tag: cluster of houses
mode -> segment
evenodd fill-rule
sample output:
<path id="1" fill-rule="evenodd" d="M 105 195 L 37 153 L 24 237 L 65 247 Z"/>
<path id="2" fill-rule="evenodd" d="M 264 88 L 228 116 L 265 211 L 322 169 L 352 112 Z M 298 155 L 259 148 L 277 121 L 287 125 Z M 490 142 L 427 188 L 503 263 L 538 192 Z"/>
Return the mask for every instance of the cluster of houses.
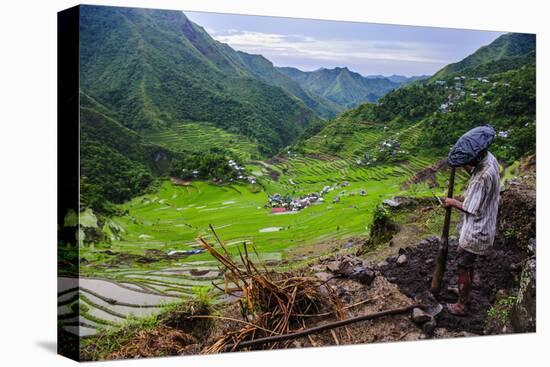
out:
<path id="1" fill-rule="evenodd" d="M 379 152 L 388 154 L 385 156 L 395 156 L 398 154 L 406 154 L 407 152 L 406 150 L 402 150 L 400 144 L 396 138 L 390 138 L 381 142 L 379 148 L 378 147 Z M 369 152 L 365 152 L 363 158 L 357 158 L 355 162 L 358 165 L 364 165 L 369 166 L 376 163 L 378 160 L 377 158 L 372 156 Z"/>
<path id="2" fill-rule="evenodd" d="M 401 149 L 400 150 L 401 146 L 397 139 L 393 138 L 391 138 L 381 142 L 379 150 L 381 152 L 389 152 L 387 153 L 391 156 L 395 156 L 397 154 L 402 154 L 406 153 L 406 151 Z"/>
<path id="3" fill-rule="evenodd" d="M 244 170 L 245 170 L 243 166 L 239 166 L 237 162 L 229 158 L 228 163 L 228 164 L 231 168 L 235 170 L 237 174 L 237 179 L 242 180 L 247 180 L 250 184 L 255 184 L 257 181 L 256 177 L 251 175 L 249 176 L 245 176 L 244 174 Z"/>
<path id="4" fill-rule="evenodd" d="M 440 105 L 439 110 L 443 113 L 448 112 L 453 104 L 459 99 L 465 96 L 466 92 L 464 89 L 464 84 L 466 79 L 473 80 L 486 84 L 491 83 L 487 77 L 475 77 L 467 78 L 464 76 L 460 76 L 454 77 L 454 88 L 455 92 L 451 92 L 448 97 L 448 100 Z M 506 87 L 510 87 L 510 84 L 506 82 L 492 82 L 492 88 L 502 85 Z M 443 86 L 448 90 L 447 81 L 443 80 L 436 80 L 435 84 Z M 477 100 L 478 100 L 479 94 L 475 92 L 470 92 L 469 96 Z M 490 105 L 492 101 L 485 101 L 485 105 Z M 485 96 L 485 93 L 481 93 L 481 96 Z"/>
<path id="5" fill-rule="evenodd" d="M 272 209 L 272 213 L 279 213 L 289 211 L 298 211 L 303 209 L 307 207 L 316 202 L 320 202 L 324 201 L 321 194 L 317 193 L 313 193 L 301 196 L 298 198 L 294 198 L 290 195 L 286 195 L 284 196 L 278 193 L 275 194 L 269 197 L 269 205 Z"/>
<path id="6" fill-rule="evenodd" d="M 266 206 L 271 208 L 271 213 L 297 212 L 317 202 L 324 202 L 325 200 L 323 196 L 334 190 L 350 186 L 349 181 L 345 181 L 339 184 L 337 183 L 330 185 L 324 186 L 322 190 L 319 193 L 315 192 L 295 198 L 288 194 L 284 195 L 277 193 L 268 197 L 269 202 Z M 332 202 L 336 203 L 340 202 L 341 195 L 345 195 L 345 191 L 342 191 L 339 195 L 335 196 Z M 368 195 L 365 189 L 360 188 L 358 193 L 362 196 Z M 357 193 L 350 193 L 351 197 Z"/>
<path id="7" fill-rule="evenodd" d="M 362 159 L 357 159 L 356 162 L 357 165 L 363 165 L 363 164 L 368 166 L 377 162 L 377 158 L 375 157 L 371 157 L 370 153 L 369 152 L 365 152 L 367 153 L 364 153 L 364 158 Z"/>

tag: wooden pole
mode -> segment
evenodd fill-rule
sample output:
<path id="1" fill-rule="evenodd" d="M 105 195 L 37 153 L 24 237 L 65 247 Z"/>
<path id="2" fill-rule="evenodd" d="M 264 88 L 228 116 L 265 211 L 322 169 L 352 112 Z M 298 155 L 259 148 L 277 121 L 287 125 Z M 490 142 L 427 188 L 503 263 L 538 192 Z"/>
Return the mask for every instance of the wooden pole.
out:
<path id="1" fill-rule="evenodd" d="M 445 272 L 448 252 L 448 243 L 449 231 L 451 216 L 451 207 L 447 207 L 446 210 L 442 235 L 439 244 L 438 252 L 434 271 L 431 284 L 430 292 L 436 297 L 439 293 L 443 276 Z M 452 199 L 453 195 L 455 173 L 455 167 L 451 167 L 447 197 Z"/>
<path id="2" fill-rule="evenodd" d="M 414 308 L 421 307 L 425 307 L 422 305 L 417 304 L 383 311 L 347 319 L 342 320 L 306 329 L 293 333 L 271 336 L 242 342 L 235 344 L 227 344 L 224 349 L 228 351 L 269 343 L 273 343 L 301 337 L 331 329 L 362 321 L 369 320 L 385 316 L 392 315 L 401 314 L 409 312 Z"/>

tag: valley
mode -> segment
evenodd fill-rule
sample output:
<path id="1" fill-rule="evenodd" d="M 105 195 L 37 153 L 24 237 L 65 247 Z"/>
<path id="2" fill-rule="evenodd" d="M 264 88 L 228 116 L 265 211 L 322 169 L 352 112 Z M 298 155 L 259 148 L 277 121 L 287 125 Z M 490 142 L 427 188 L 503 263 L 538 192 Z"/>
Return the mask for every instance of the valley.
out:
<path id="1" fill-rule="evenodd" d="M 238 297 L 226 294 L 228 269 L 198 239 L 225 249 L 227 257 L 238 261 L 243 255 L 268 271 L 307 273 L 334 258 L 361 256 L 365 262 L 395 257 L 428 236 L 439 236 L 444 221 L 434 196 L 445 197 L 450 171 L 445 162 L 450 147 L 465 132 L 478 125 L 491 124 L 498 133 L 491 150 L 499 160 L 502 179 L 513 180 L 524 171 L 522 162 L 535 154 L 536 117 L 535 112 L 535 49 L 532 35 L 506 34 L 459 62 L 448 65 L 432 76 L 363 76 L 344 67 L 305 72 L 295 68 L 276 66 L 263 56 L 237 51 L 211 37 L 205 29 L 189 20 L 183 12 L 86 6 L 82 10 L 80 118 L 80 207 L 68 210 L 59 229 L 76 235 L 77 244 L 59 243 L 59 306 L 60 329 L 95 342 L 97 335 L 109 337 L 136 325 L 145 330 L 158 322 L 157 316 L 203 299 L 223 309 Z M 387 221 L 392 236 L 377 238 L 373 231 L 382 215 Z M 455 193 L 461 194 L 470 176 L 459 168 L 455 181 Z M 403 303 L 405 299 L 388 279 L 376 283 Z M 109 27 L 98 26 L 97 19 L 103 19 Z"/>

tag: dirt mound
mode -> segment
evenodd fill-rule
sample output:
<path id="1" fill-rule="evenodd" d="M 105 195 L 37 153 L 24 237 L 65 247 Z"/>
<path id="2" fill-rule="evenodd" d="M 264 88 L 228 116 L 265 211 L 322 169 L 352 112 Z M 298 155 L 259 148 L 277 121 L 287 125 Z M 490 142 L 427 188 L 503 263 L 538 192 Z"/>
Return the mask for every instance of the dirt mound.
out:
<path id="1" fill-rule="evenodd" d="M 488 255 L 478 258 L 475 267 L 475 274 L 468 315 L 460 317 L 451 315 L 445 309 L 436 317 L 438 326 L 455 331 L 465 331 L 477 334 L 483 334 L 487 312 L 494 301 L 498 290 L 510 290 L 517 284 L 519 265 L 525 258 L 525 254 L 516 248 L 500 248 L 494 247 Z M 381 272 L 391 282 L 397 285 L 404 294 L 412 298 L 421 292 L 429 289 L 438 247 L 438 239 L 433 237 L 420 242 L 417 246 L 400 249 L 400 255 L 404 255 L 405 261 L 394 256 L 389 258 L 379 266 Z M 448 288 L 457 286 L 456 280 L 457 266 L 455 259 L 457 247 L 457 239 L 451 239 L 449 246 L 449 252 L 446 271 L 443 279 L 440 297 L 441 302 L 456 302 L 458 296 Z"/>
<path id="2" fill-rule="evenodd" d="M 505 188 L 501 193 L 498 217 L 497 232 L 495 242 L 502 247 L 516 247 L 524 251 L 529 251 L 526 247 L 532 239 L 536 237 L 536 193 L 530 186 L 522 181 L 511 180 L 507 183 Z"/>
<path id="3" fill-rule="evenodd" d="M 427 182 L 430 188 L 434 188 L 438 186 L 436 175 L 437 172 L 447 168 L 447 162 L 445 158 L 436 163 L 431 166 L 421 170 L 409 178 L 404 185 L 406 189 L 413 184 L 417 184 L 423 182 Z"/>
<path id="4" fill-rule="evenodd" d="M 269 164 L 274 164 L 274 165 L 278 164 L 285 163 L 288 161 L 288 157 L 277 155 L 279 156 L 275 156 L 265 161 Z"/>

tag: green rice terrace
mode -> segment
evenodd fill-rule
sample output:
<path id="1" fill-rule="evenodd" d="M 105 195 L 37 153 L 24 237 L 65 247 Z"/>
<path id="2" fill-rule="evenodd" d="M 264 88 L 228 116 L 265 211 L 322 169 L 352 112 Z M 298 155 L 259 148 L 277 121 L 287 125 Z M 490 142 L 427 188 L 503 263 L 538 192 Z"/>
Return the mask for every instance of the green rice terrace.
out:
<path id="1" fill-rule="evenodd" d="M 248 159 L 259 156 L 257 142 L 250 141 L 250 139 L 240 135 L 231 133 L 204 122 L 188 122 L 184 123 L 175 124 L 168 130 L 147 132 L 146 139 L 153 143 L 164 146 L 175 151 L 183 150 L 199 152 L 206 146 L 208 147 L 221 146 L 225 147 L 238 158 Z"/>
<path id="2" fill-rule="evenodd" d="M 125 214 L 111 218 L 102 228 L 111 235 L 110 243 L 80 246 L 80 293 L 70 287 L 69 278 L 60 278 L 60 313 L 64 316 L 68 331 L 78 323 L 81 336 L 94 335 L 98 328 L 115 328 L 129 318 L 144 316 L 157 312 L 171 304 L 193 296 L 202 289 L 213 288 L 212 281 L 219 281 L 221 276 L 217 263 L 207 252 L 203 252 L 196 239 L 201 237 L 210 242 L 216 242 L 211 227 L 236 256 L 243 243 L 254 246 L 261 261 L 270 267 L 286 267 L 304 264 L 309 260 L 319 258 L 336 246 L 345 250 L 347 243 L 363 241 L 367 238 L 374 208 L 383 201 L 397 195 L 433 195 L 425 182 L 405 184 L 416 173 L 436 163 L 438 159 L 426 157 L 412 157 L 396 164 L 367 166 L 358 162 L 359 156 L 343 158 L 322 153 L 299 154 L 290 152 L 287 156 L 264 161 L 249 160 L 245 167 L 246 171 L 255 178 L 254 183 L 242 182 L 222 185 L 203 180 L 177 181 L 165 180 L 155 192 L 140 196 L 120 205 L 118 209 Z M 270 196 L 277 194 L 301 197 L 314 193 L 322 193 L 317 201 L 300 210 L 289 210 L 278 212 L 270 206 Z M 174 135 L 155 135 L 156 142 L 168 145 L 174 144 Z M 436 174 L 438 184 L 437 193 L 442 195 L 445 181 L 445 170 Z M 98 223 L 93 213 L 85 210 L 81 215 L 80 222 Z M 368 143 L 377 145 L 385 134 L 368 133 Z M 76 316 L 74 306 L 79 298 L 80 317 Z"/>
<path id="3" fill-rule="evenodd" d="M 536 118 L 535 113 L 535 40 L 533 35 L 507 34 L 458 63 L 451 64 L 432 77 L 401 85 L 354 74 L 364 88 L 349 78 L 337 78 L 339 88 L 303 83 L 282 73 L 261 55 L 250 55 L 215 40 L 180 12 L 84 6 L 80 14 L 80 30 L 79 207 L 60 207 L 58 251 L 59 270 L 58 305 L 60 328 L 87 338 L 102 329 L 115 330 L 138 317 L 142 321 L 177 304 L 206 294 L 218 303 L 227 300 L 217 287 L 225 281 L 217 260 L 198 242 L 199 237 L 211 244 L 221 241 L 236 258 L 246 243 L 251 258 L 267 268 L 282 270 L 307 266 L 326 255 L 360 249 L 367 242 L 375 215 L 384 201 L 390 206 L 395 196 L 421 197 L 444 196 L 449 173 L 443 160 L 458 138 L 472 127 L 491 123 L 498 135 L 491 149 L 503 166 L 513 167 L 521 158 L 535 153 Z M 368 83 L 384 83 L 394 89 L 374 101 L 356 96 L 367 95 Z M 458 169 L 454 192 L 460 193 L 468 177 Z M 313 92 L 325 88 L 336 97 L 330 100 Z M 423 219 L 414 217 L 404 237 Z M 368 255 L 383 254 L 385 242 Z M 339 73 L 350 74 L 349 69 L 337 69 Z M 319 73 L 337 75 L 327 69 Z"/>

